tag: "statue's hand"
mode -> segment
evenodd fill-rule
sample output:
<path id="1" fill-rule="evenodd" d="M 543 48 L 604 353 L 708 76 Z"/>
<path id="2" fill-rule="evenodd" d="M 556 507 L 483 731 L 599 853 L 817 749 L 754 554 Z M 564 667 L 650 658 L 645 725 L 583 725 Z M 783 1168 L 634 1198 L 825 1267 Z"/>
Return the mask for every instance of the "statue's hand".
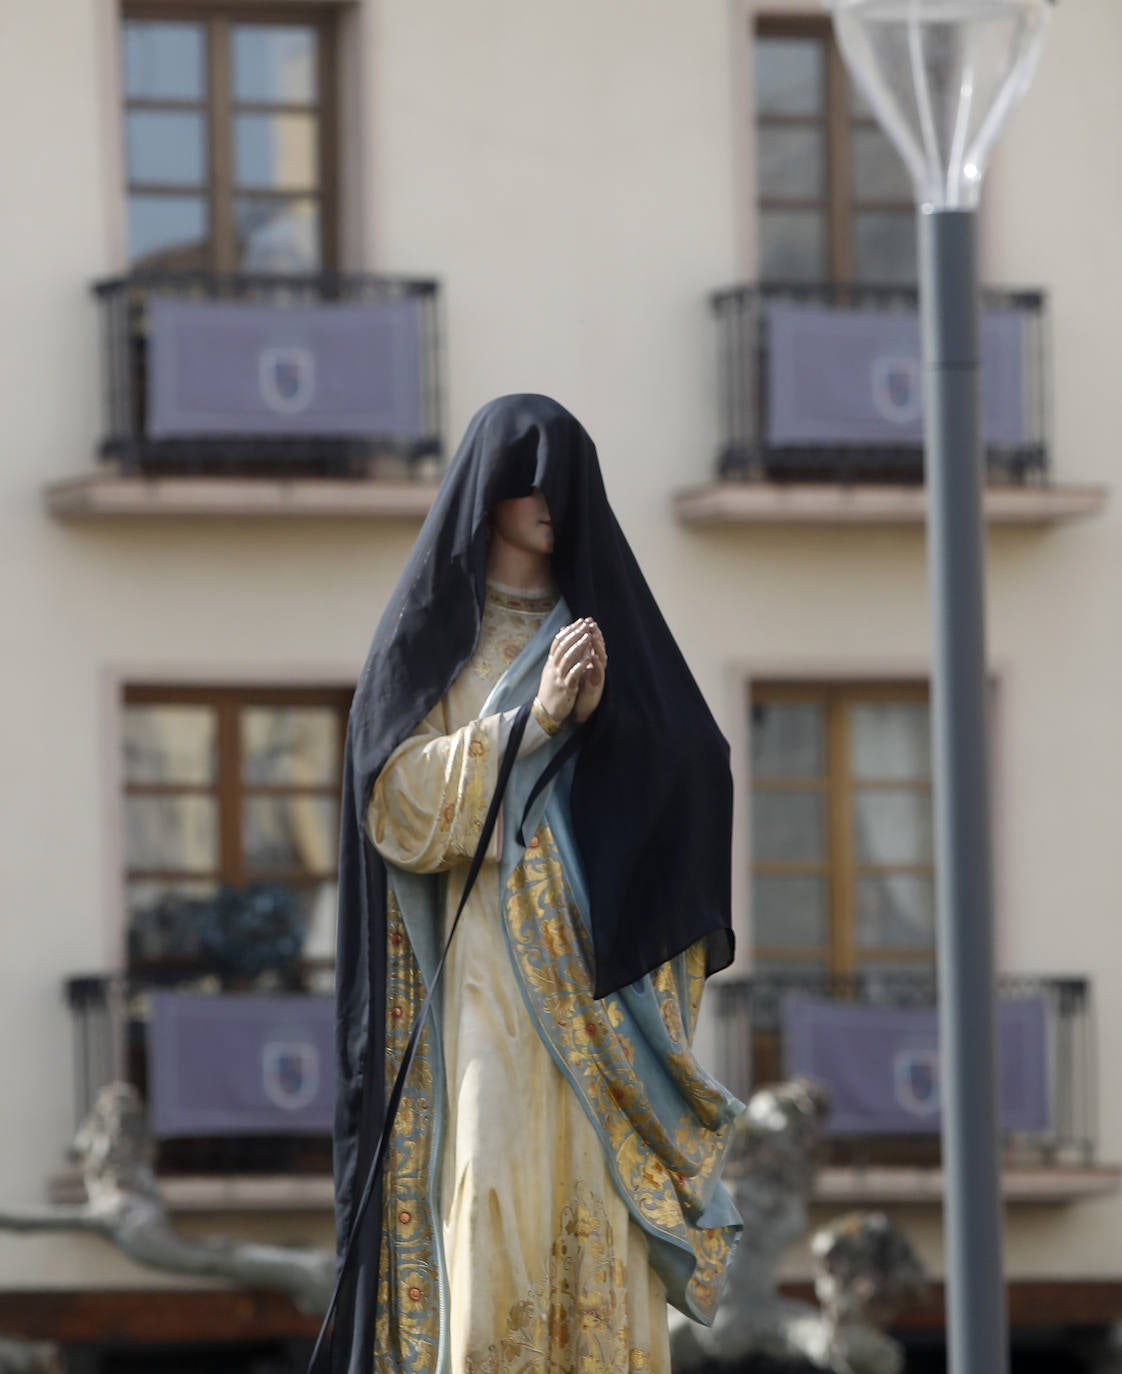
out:
<path id="1" fill-rule="evenodd" d="M 607 658 L 606 648 L 602 632 L 594 620 L 587 620 L 591 639 L 590 661 L 580 677 L 576 701 L 572 711 L 574 722 L 579 725 L 587 721 L 600 704 L 606 680 Z"/>
<path id="2" fill-rule="evenodd" d="M 543 668 L 537 692 L 538 702 L 558 724 L 568 718 L 574 707 L 583 676 L 591 664 L 593 639 L 588 622 L 581 620 L 563 628 L 552 642 L 546 662 Z"/>

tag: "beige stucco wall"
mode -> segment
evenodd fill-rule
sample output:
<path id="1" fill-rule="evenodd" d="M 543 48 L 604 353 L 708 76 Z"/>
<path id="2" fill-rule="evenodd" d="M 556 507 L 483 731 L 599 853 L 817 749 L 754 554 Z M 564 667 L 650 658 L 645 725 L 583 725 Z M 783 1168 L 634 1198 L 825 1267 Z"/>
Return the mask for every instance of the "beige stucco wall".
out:
<path id="1" fill-rule="evenodd" d="M 741 703 L 732 665 L 761 673 L 913 674 L 928 662 L 922 535 L 917 530 L 682 530 L 670 518 L 670 491 L 708 476 L 716 444 L 714 338 L 705 293 L 752 271 L 750 92 L 746 9 L 736 0 L 561 0 L 418 4 L 410 0 L 368 0 L 352 18 L 347 70 L 361 74 L 362 91 L 348 91 L 348 255 L 357 266 L 437 275 L 444 284 L 448 349 L 448 436 L 453 443 L 477 404 L 504 390 L 547 390 L 571 406 L 598 440 L 610 495 L 672 625 L 727 731 L 738 734 Z M 413 536 L 411 526 L 305 523 L 59 526 L 42 514 L 43 482 L 89 469 L 98 428 L 98 342 L 88 282 L 120 266 L 121 224 L 113 20 L 106 0 L 41 0 L 0 10 L 0 386 L 4 420 L 0 491 L 0 574 L 5 616 L 2 942 L 0 1199 L 35 1201 L 70 1132 L 70 1027 L 58 991 L 64 975 L 113 963 L 120 932 L 113 684 L 128 676 L 337 679 L 354 671 Z M 1109 1072 L 1122 1047 L 1117 786 L 1122 657 L 1116 606 L 1122 566 L 1118 501 L 1095 521 L 1045 533 L 1004 531 L 991 538 L 991 646 L 1000 702 L 996 751 L 1000 949 L 1005 968 L 1093 974 L 1102 1054 L 1102 1156 L 1122 1159 L 1122 1106 Z M 1111 406 L 1122 295 L 1112 218 L 1122 214 L 1122 164 L 1109 153 L 1122 102 L 1112 63 L 1122 32 L 1117 0 L 1059 7 L 1038 81 L 1000 150 L 985 197 L 984 252 L 989 279 L 1047 285 L 1054 300 L 1055 465 L 1060 480 L 1117 482 Z M 1122 1275 L 1122 1202 L 1016 1210 L 1008 1253 L 1013 1275 Z M 18 1287 L 146 1281 L 93 1243 L 0 1237 L 0 1283 Z M 326 1222 L 282 1216 L 253 1224 L 278 1236 L 326 1235 Z M 937 1219 L 918 1207 L 904 1216 L 937 1265 Z"/>

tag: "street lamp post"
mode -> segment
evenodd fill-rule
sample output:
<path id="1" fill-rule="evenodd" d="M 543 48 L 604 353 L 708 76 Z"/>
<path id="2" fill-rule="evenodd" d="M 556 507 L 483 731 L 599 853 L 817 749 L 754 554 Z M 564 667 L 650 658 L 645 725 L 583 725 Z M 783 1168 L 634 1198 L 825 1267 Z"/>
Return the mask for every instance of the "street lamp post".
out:
<path id="1" fill-rule="evenodd" d="M 999 1374 L 1009 1368 L 1002 1261 L 1002 1224 L 985 673 L 983 471 L 979 394 L 979 316 L 975 211 L 988 155 L 1009 113 L 1032 80 L 1051 0 L 832 0 L 835 33 L 847 67 L 910 170 L 917 200 L 925 383 L 925 470 L 928 489 L 928 561 L 934 638 L 932 683 L 935 774 L 939 997 L 943 1101 L 944 1204 L 950 1368 L 953 1374 Z"/>

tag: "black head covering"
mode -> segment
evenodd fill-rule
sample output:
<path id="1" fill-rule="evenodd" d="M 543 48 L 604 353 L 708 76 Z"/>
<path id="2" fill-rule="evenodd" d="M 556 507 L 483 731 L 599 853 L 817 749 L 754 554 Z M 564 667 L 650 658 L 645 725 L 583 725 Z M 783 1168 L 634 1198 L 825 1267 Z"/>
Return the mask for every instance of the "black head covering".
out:
<path id="1" fill-rule="evenodd" d="M 363 820 L 374 781 L 390 754 L 447 691 L 469 659 L 477 642 L 484 607 L 491 510 L 497 502 L 541 489 L 547 501 L 554 529 L 553 575 L 574 618 L 592 616 L 601 627 L 610 658 L 605 695 L 581 736 L 571 796 L 574 833 L 585 871 L 595 952 L 595 992 L 600 997 L 633 981 L 705 936 L 711 972 L 731 962 L 730 871 L 732 788 L 728 750 L 608 504 L 594 444 L 579 422 L 555 401 L 539 395 L 512 395 L 484 406 L 470 422 L 375 635 L 353 699 L 347 739 L 341 824 L 337 982 L 336 1218 L 341 1243 L 345 1243 L 381 1117 L 386 879 L 383 863 L 364 833 Z M 368 1371 L 380 1208 L 376 1200 L 357 1240 L 353 1279 L 345 1285 L 336 1326 L 333 1369 Z"/>

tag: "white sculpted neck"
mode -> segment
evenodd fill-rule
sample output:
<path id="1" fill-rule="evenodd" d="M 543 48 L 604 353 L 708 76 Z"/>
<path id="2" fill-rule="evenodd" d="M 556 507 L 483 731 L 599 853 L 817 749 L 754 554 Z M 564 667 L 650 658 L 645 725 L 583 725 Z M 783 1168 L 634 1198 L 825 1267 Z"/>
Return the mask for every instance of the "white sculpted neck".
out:
<path id="1" fill-rule="evenodd" d="M 549 554 L 536 550 L 516 546 L 497 532 L 492 532 L 488 551 L 487 578 L 513 590 L 532 592 L 548 590 L 552 584 L 551 559 Z"/>

